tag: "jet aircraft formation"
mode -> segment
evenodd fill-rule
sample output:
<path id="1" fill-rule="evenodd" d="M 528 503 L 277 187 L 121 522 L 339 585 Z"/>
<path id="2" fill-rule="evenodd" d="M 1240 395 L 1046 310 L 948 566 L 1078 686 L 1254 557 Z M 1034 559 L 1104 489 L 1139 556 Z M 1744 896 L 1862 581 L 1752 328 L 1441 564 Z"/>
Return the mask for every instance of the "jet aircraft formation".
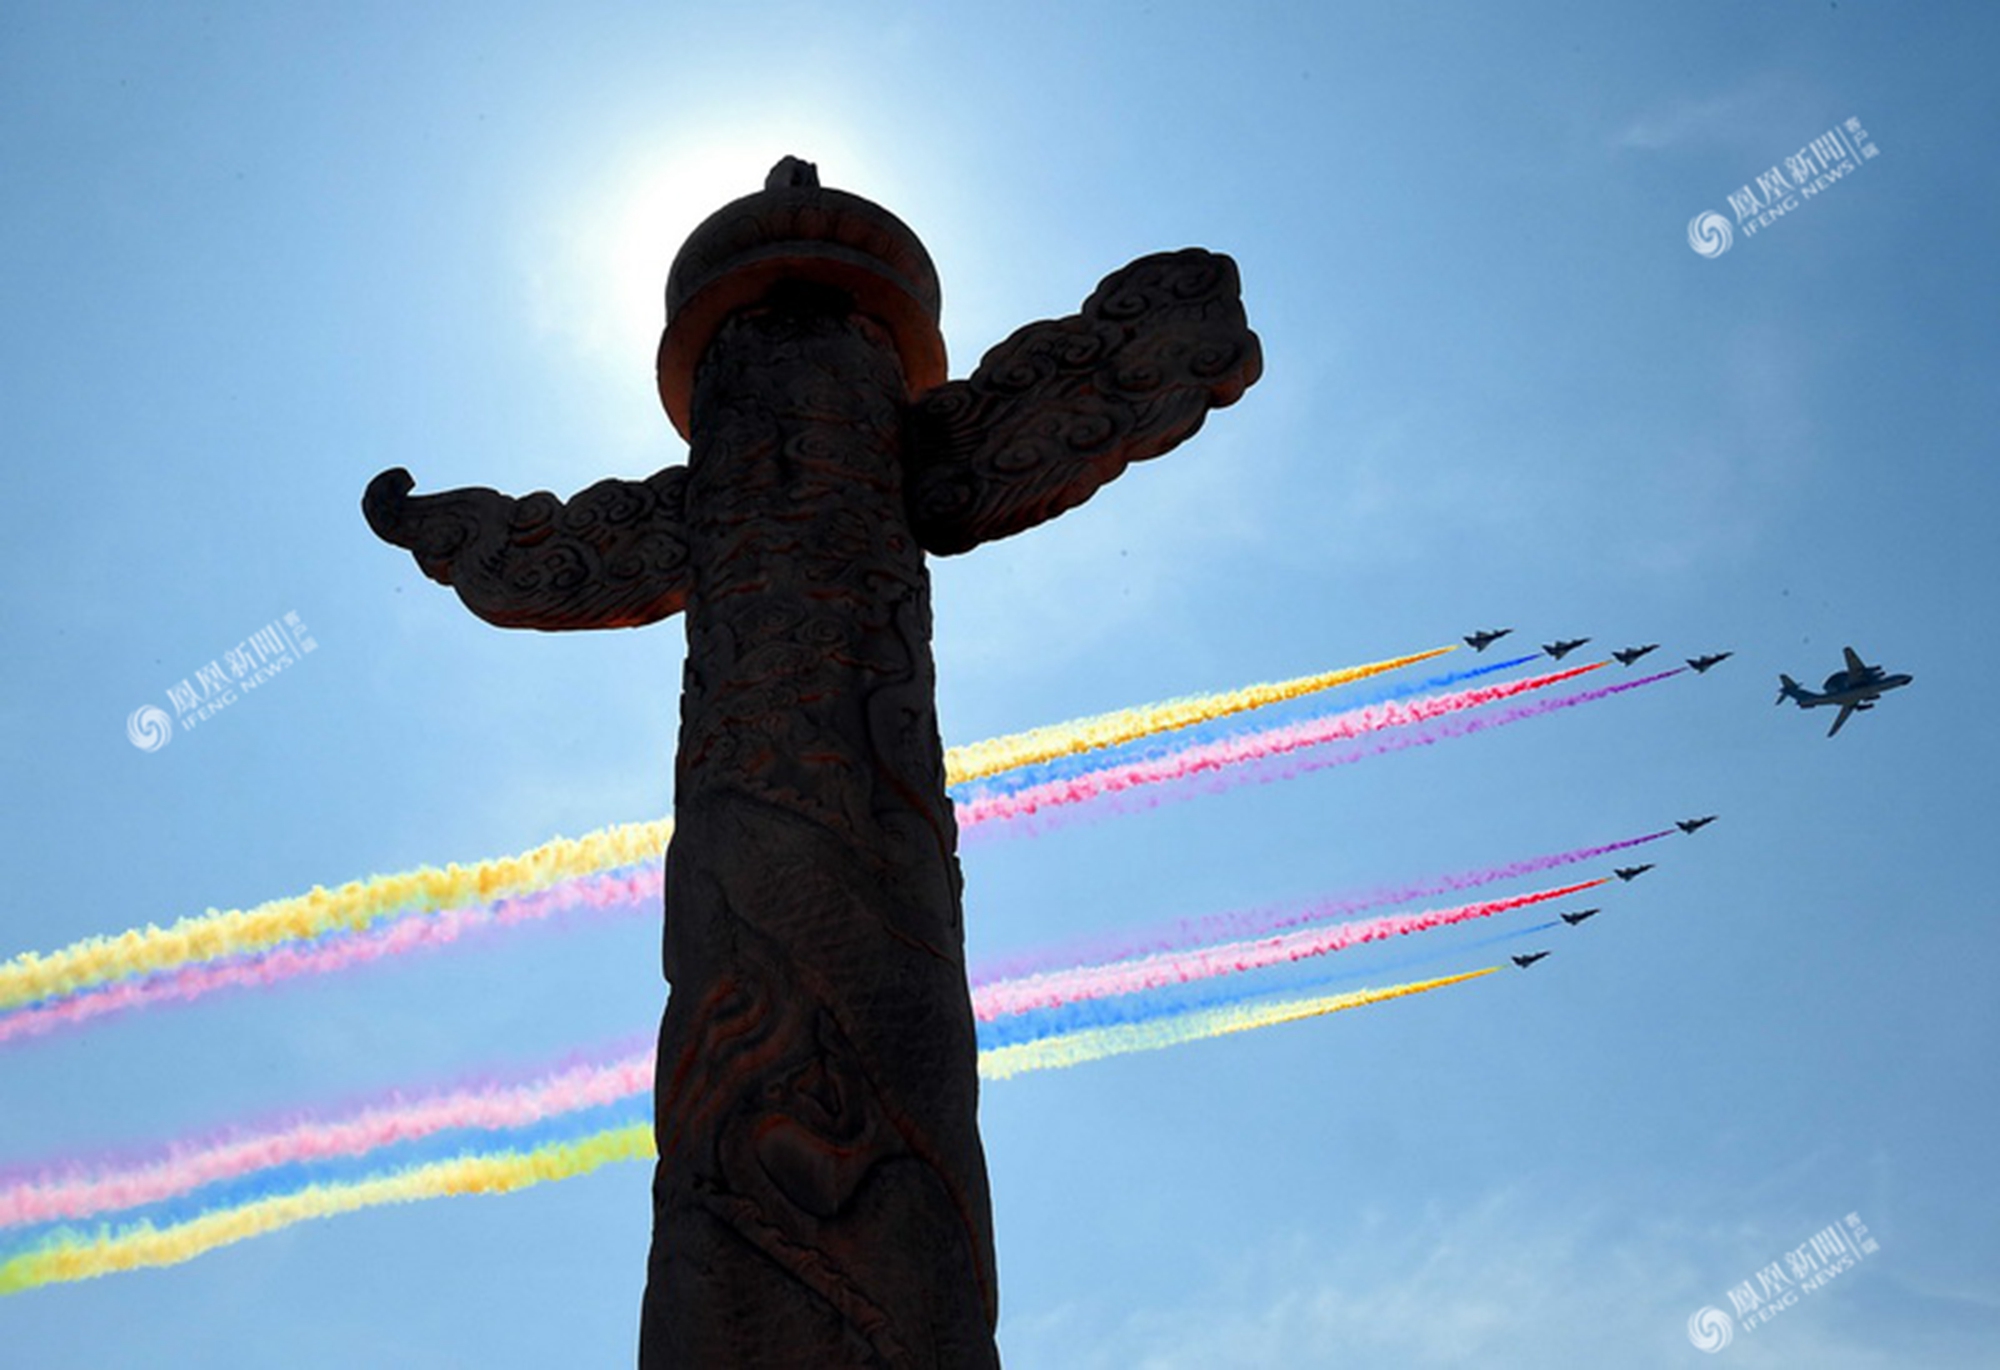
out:
<path id="1" fill-rule="evenodd" d="M 1844 649 L 1845 666 L 1827 677 L 1818 693 L 1781 673 L 1777 704 L 1789 699 L 1802 708 L 1834 706 L 1840 710 L 1827 736 L 1835 736 L 1854 712 L 1870 710 L 1885 692 L 1911 684 L 1914 677 L 1907 673 L 1887 674 L 1880 666 L 1866 664 L 1851 646 Z M 1590 642 L 1590 637 L 1560 638 L 1541 646 L 1544 654 L 1557 661 Z M 1660 646 L 1656 642 L 1613 650 L 1611 657 L 1628 668 Z M 1512 632 L 1510 627 L 1473 632 L 1462 639 L 1477 652 Z M 1701 675 L 1735 654 L 1726 650 L 1685 659 L 1687 667 Z"/>
<path id="2" fill-rule="evenodd" d="M 1559 916 L 1562 922 L 1573 929 L 1602 912 L 1601 907 L 1591 907 L 1571 912 L 1561 912 Z M 1685 834 L 1692 834 L 1708 824 L 1716 821 L 1717 816 L 1712 814 L 1694 818 L 1677 820 L 1675 826 Z M 1547 950 L 1539 950 L 1531 953 L 1512 955 L 1510 959 L 1521 969 L 1526 969 L 1552 953 Z M 1639 875 L 1654 868 L 1652 864 L 1617 868 L 1613 873 L 1620 881 L 1629 883 Z"/>
<path id="3" fill-rule="evenodd" d="M 1888 674 L 1879 666 L 1865 663 L 1851 646 L 1844 649 L 1844 668 L 1829 675 L 1818 693 L 1804 687 L 1787 675 L 1781 674 L 1777 704 L 1791 698 L 1801 709 L 1833 705 L 1840 710 L 1827 736 L 1836 735 L 1853 712 L 1870 710 L 1885 692 L 1911 684 L 1914 678 L 1908 673 Z M 1589 637 L 1559 638 L 1542 646 L 1543 653 L 1557 661 L 1591 641 Z M 1462 638 L 1477 653 L 1513 632 L 1512 628 L 1482 629 Z M 1610 657 L 1628 668 L 1660 647 L 1658 643 L 1645 643 L 1613 651 Z M 1729 650 L 1686 658 L 1686 667 L 1702 675 L 1735 654 Z M 1682 834 L 1692 835 L 1716 819 L 1714 814 L 1675 821 Z M 1627 884 L 1655 867 L 1649 863 L 1614 869 L 1617 880 Z M 1564 923 L 1574 928 L 1601 911 L 1594 908 L 1559 915 Z M 1525 970 L 1551 953 L 1545 950 L 1511 957 L 1517 966 Z"/>
<path id="4" fill-rule="evenodd" d="M 1480 630 L 1463 636 L 1462 640 L 1476 652 L 1482 652 L 1489 646 L 1514 632 L 1512 627 Z M 1542 651 L 1552 659 L 1561 660 L 1572 651 L 1590 642 L 1589 636 L 1570 639 L 1559 638 L 1542 646 Z M 1623 648 L 1611 654 L 1619 663 L 1628 667 L 1660 647 L 1657 642 Z M 1698 673 L 1702 673 L 1731 656 L 1733 652 L 1721 652 L 1687 659 L 1687 665 Z"/>

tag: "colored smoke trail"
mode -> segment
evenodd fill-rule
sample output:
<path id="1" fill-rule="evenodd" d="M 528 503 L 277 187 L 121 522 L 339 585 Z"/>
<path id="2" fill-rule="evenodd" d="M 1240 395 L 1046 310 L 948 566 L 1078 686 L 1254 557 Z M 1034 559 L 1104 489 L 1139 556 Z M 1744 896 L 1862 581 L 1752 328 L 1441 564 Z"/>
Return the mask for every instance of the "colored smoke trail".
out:
<path id="1" fill-rule="evenodd" d="M 141 1223 L 89 1236 L 63 1231 L 10 1258 L 0 1261 L 0 1295 L 129 1270 L 178 1264 L 220 1247 L 267 1234 L 301 1222 L 332 1217 L 370 1207 L 457 1195 L 500 1193 L 589 1173 L 611 1162 L 650 1159 L 654 1153 L 649 1122 L 616 1127 L 578 1140 L 552 1143 L 523 1152 L 505 1151 L 428 1163 L 349 1183 L 314 1184 L 292 1193 L 261 1198 L 164 1227 Z"/>
<path id="2" fill-rule="evenodd" d="M 1309 959 L 1364 944 L 1488 917 L 1567 896 L 1607 883 L 1609 876 L 1555 888 L 1447 908 L 1318 927 L 1258 941 L 1238 941 L 1110 964 L 1040 974 L 981 988 L 973 997 L 975 1017 L 985 1022 L 1004 1016 L 1059 1009 L 1077 1002 L 1127 995 Z"/>
<path id="3" fill-rule="evenodd" d="M 274 1128 L 233 1130 L 213 1140 L 186 1140 L 162 1146 L 149 1158 L 101 1163 L 78 1159 L 46 1165 L 0 1184 L 0 1227 L 76 1219 L 164 1202 L 221 1182 L 236 1181 L 289 1166 L 356 1158 L 451 1131 L 521 1129 L 565 1115 L 645 1096 L 653 1086 L 652 1050 L 628 1041 L 535 1079 L 420 1091 L 398 1090 L 342 1116 L 296 1118 Z M 1134 1024 L 1238 1005 L 1264 991 L 1237 983 L 1219 986 L 1194 1003 L 1132 997 L 1115 1004 L 1084 1002 L 1089 992 L 1073 994 L 1068 1013 L 1040 1013 L 993 1044 L 994 1008 L 1012 1014 L 1047 1007 L 1052 983 L 1047 979 L 993 987 L 981 1016 L 983 1046 L 992 1049 L 1099 1028 L 1107 1023 Z M 1349 925 L 1335 930 L 1325 949 L 1469 920 L 1590 888 L 1602 879 L 1502 901 L 1408 916 L 1391 926 Z M 1210 949 L 1202 975 L 1245 969 L 1318 953 L 1301 942 L 1279 940 L 1261 947 Z M 1131 971 L 1134 983 L 1113 990 L 1098 984 L 1095 994 L 1138 990 L 1172 982 L 1145 965 L 1109 969 Z M 243 1202 L 260 1202 L 272 1195 L 251 1191 Z"/>
<path id="4" fill-rule="evenodd" d="M 1225 981 L 1197 985 L 1193 995 L 1180 991 L 1151 993 L 1122 998 L 1077 1001 L 1054 1012 L 1030 1013 L 979 1024 L 979 1041 L 982 1052 L 1102 1027 L 1151 1021 L 1175 1014 L 1267 997 L 1269 991 L 1253 990 Z M 1439 950 L 1402 954 L 1349 969 L 1337 961 L 1312 973 L 1286 977 L 1281 993 L 1323 992 L 1327 986 L 1367 978 L 1379 978 L 1447 960 L 1461 960 L 1488 947 L 1562 927 L 1560 918 L 1452 943 Z"/>
<path id="5" fill-rule="evenodd" d="M 397 955 L 446 947 L 471 934 L 497 927 L 513 926 L 578 909 L 653 908 L 663 893 L 663 872 L 655 863 L 566 880 L 537 893 L 420 916 L 405 916 L 365 931 L 331 935 L 300 945 L 282 945 L 92 987 L 30 1007 L 0 1013 L 0 1044 L 79 1025 L 110 1014 L 169 1003 L 186 1003 L 224 989 L 268 986 L 302 976 L 333 973 Z"/>
<path id="6" fill-rule="evenodd" d="M 288 1193 L 259 1196 L 161 1227 L 145 1221 L 117 1228 L 101 1225 L 94 1236 L 63 1229 L 0 1261 L 0 1295 L 119 1272 L 181 1263 L 215 1249 L 315 1219 L 329 1218 L 377 1206 L 473 1193 L 500 1193 L 585 1174 L 616 1161 L 653 1160 L 655 1153 L 650 1123 L 633 1123 L 525 1150 L 499 1150 L 409 1166 L 352 1181 L 313 1183 Z M 1494 972 L 1493 967 L 1448 977 L 1342 994 L 1264 1003 L 1209 1006 L 1134 1025 L 1091 1029 L 979 1053 L 980 1076 L 995 1079 L 1292 1022 L 1459 984 Z M 640 1055 L 617 1087 L 636 1095 L 650 1089 L 651 1060 Z"/>
<path id="7" fill-rule="evenodd" d="M 1379 976 L 1401 972 L 1447 960 L 1460 959 L 1488 947 L 1564 928 L 1561 917 L 1546 921 L 1493 933 L 1481 937 L 1459 941 L 1436 950 L 1412 952 L 1378 961 L 1364 970 L 1348 970 L 1308 978 L 1296 984 L 1287 984 L 1294 989 L 1312 987 L 1366 975 Z"/>
<path id="8" fill-rule="evenodd" d="M 25 953 L 0 970 L 0 1044 L 87 1022 L 110 1013 L 197 998 L 218 989 L 274 983 L 301 975 L 325 973 L 397 953 L 445 945 L 480 927 L 528 920 L 565 907 L 638 903 L 657 894 L 652 884 L 607 897 L 602 882 L 625 874 L 603 865 L 638 852 L 640 861 L 657 856 L 671 833 L 671 820 L 609 828 L 577 840 L 559 839 L 517 857 L 374 879 L 265 905 L 79 943 L 48 956 Z M 1518 695 L 1601 667 L 1596 663 L 1553 675 L 1421 700 L 1412 706 L 1381 705 L 1219 742 L 1201 743 L 1159 759 L 1089 773 L 1054 785 L 960 804 L 961 830 L 975 831 L 999 805 L 1034 810 L 1036 794 L 1063 788 L 1071 804 L 1094 789 L 1127 808 L 1129 787 L 1181 776 L 1207 776 L 1211 788 L 1270 781 L 1408 746 L 1425 745 L 1630 690 L 1681 672 L 1673 671 L 1420 732 L 1364 751 L 1303 760 L 1223 778 L 1217 768 L 1273 759 L 1365 727 L 1388 727 Z M 472 891 L 480 901 L 449 909 L 438 901 L 456 891 Z M 1440 654 L 1442 650 L 1379 665 L 1383 667 Z M 1255 690 L 1302 688 L 1297 680 Z M 305 950 L 287 944 L 318 940 Z"/>
<path id="9" fill-rule="evenodd" d="M 946 750 L 946 784 L 956 785 L 1051 760 L 1120 745 L 1127 742 L 1302 697 L 1379 675 L 1457 650 L 1453 645 L 1368 664 L 1277 682 L 1114 711 Z"/>
<path id="10" fill-rule="evenodd" d="M 1003 1080 L 1027 1071 L 1065 1068 L 1115 1055 L 1168 1047 L 1219 1036 L 1287 1023 L 1418 994 L 1470 981 L 1495 972 L 1500 967 L 1488 967 L 1477 971 L 1389 987 L 1270 1003 L 1204 1008 L 1163 1019 L 1081 1030 L 1033 1042 L 981 1051 L 978 1072 L 983 1079 Z"/>
<path id="11" fill-rule="evenodd" d="M 959 802 L 989 795 L 1017 792 L 1109 764 L 1108 758 L 1091 753 L 1081 753 L 1026 765 L 956 787 Z M 1538 653 L 1488 662 L 1415 680 L 1382 686 L 1348 707 L 1353 708 L 1403 699 L 1433 691 L 1443 690 L 1536 661 Z M 1179 736 L 1166 741 L 1156 741 L 1145 756 L 1156 757 L 1223 736 L 1239 736 L 1255 728 L 1224 718 L 1205 724 L 1190 724 Z M 1125 760 L 1138 759 L 1128 751 Z"/>
<path id="12" fill-rule="evenodd" d="M 657 896 L 658 872 L 594 871 L 568 873 L 571 867 L 665 844 L 672 820 L 605 829 L 574 841 L 559 839 L 518 857 L 389 877 L 236 912 L 78 943 L 47 958 L 25 953 L 0 971 L 0 1044 L 79 1025 L 111 1013 L 196 999 L 221 988 L 267 985 L 302 975 L 327 973 L 397 953 L 446 945 L 478 927 L 527 921 L 567 907 L 632 905 Z M 1365 715 L 1396 715 L 1403 706 L 1378 706 L 1189 748 L 1165 757 L 1091 773 L 1045 787 L 958 804 L 961 832 L 977 833 L 982 808 L 1028 803 L 1037 792 L 1068 790 L 1072 805 L 1105 777 L 1124 772 L 1146 775 L 1102 792 L 1095 816 L 1154 807 L 1170 796 L 1157 782 L 1183 775 L 1201 779 L 1210 791 L 1280 780 L 1395 750 L 1427 745 L 1620 694 L 1683 673 L 1678 669 L 1466 720 L 1448 720 L 1364 749 L 1327 756 L 1284 759 L 1288 751 L 1318 743 L 1297 738 Z M 1602 667 L 1598 662 L 1555 674 L 1418 701 L 1411 711 L 1431 716 L 1505 698 Z M 440 912 L 397 907 L 415 889 L 506 889 L 512 884 L 538 884 L 534 894 L 485 896 L 489 903 Z M 360 918 L 359 928 L 400 915 L 388 928 L 326 937 L 321 945 L 300 951 L 283 942 L 322 936 L 344 919 Z M 49 1002 L 5 1011 L 37 987 Z M 1230 773 L 1217 768 L 1262 761 Z"/>
<path id="13" fill-rule="evenodd" d="M 381 920 L 408 913 L 483 904 L 544 890 L 563 880 L 598 874 L 660 858 L 672 829 L 671 820 L 613 826 L 577 839 L 558 838 L 519 855 L 350 882 L 332 891 L 319 886 L 307 894 L 269 901 L 246 910 L 215 911 L 185 918 L 166 928 L 150 925 L 118 935 L 86 938 L 49 954 L 21 953 L 0 968 L 0 1009 L 34 1002 L 110 982 L 231 956 L 241 956 L 334 933 L 360 931 Z"/>
<path id="14" fill-rule="evenodd" d="M 232 957 L 243 957 L 332 934 L 360 932 L 385 919 L 466 908 L 547 890 L 566 882 L 660 859 L 673 830 L 672 819 L 609 826 L 576 839 L 558 838 L 518 855 L 370 878 L 268 901 L 247 909 L 217 910 L 183 918 L 166 928 L 151 924 L 113 936 L 93 936 L 48 953 L 25 952 L 0 965 L 0 1011 L 78 993 L 96 986 Z M 1092 747 L 1105 746 L 1323 690 L 1455 650 L 1447 647 L 1358 667 L 1128 710 L 981 742 L 947 751 L 947 780 L 956 783 Z M 20 1025 L 11 1035 L 28 1035 L 47 1028 Z M 76 1020 L 96 1015 L 79 1009 Z"/>
<path id="15" fill-rule="evenodd" d="M 536 1079 L 422 1091 L 397 1090 L 344 1116 L 299 1119 L 270 1130 L 235 1129 L 213 1141 L 187 1140 L 167 1144 L 146 1160 L 104 1163 L 72 1160 L 42 1167 L 0 1185 L 0 1228 L 71 1220 L 163 1202 L 216 1183 L 238 1180 L 287 1166 L 362 1157 L 382 1148 L 405 1144 L 450 1131 L 518 1129 L 586 1109 L 610 1105 L 647 1094 L 653 1086 L 654 1063 L 652 1049 L 624 1042 Z M 1069 1015 L 1039 1014 L 1001 1044 L 1043 1039 L 1109 1023 L 1135 1023 L 1238 1003 L 1262 991 L 1233 985 L 1194 1004 L 1139 1000 L 1117 1005 L 1079 1004 Z M 1460 910 L 1421 916 L 1435 927 L 1477 916 Z M 1521 905 L 1604 882 L 1595 881 L 1512 902 Z M 1438 955 L 1461 954 L 1502 938 L 1488 938 Z M 982 1039 L 993 1035 L 988 1011 Z M 1000 985 L 1003 997 L 1018 987 Z M 1512 938 L 1539 928 L 1501 935 Z"/>
<path id="16" fill-rule="evenodd" d="M 343 1118 L 301 1120 L 275 1130 L 239 1133 L 205 1145 L 176 1143 L 152 1160 L 130 1164 L 89 1167 L 75 1163 L 45 1170 L 0 1187 L 0 1227 L 76 1219 L 161 1202 L 218 1182 L 238 1179 L 282 1166 L 362 1156 L 383 1147 L 402 1144 L 451 1130 L 474 1129 L 492 1131 L 523 1128 L 559 1116 L 628 1099 L 651 1090 L 654 1070 L 653 1051 L 629 1048 L 611 1060 L 579 1062 L 532 1082 L 456 1089 L 414 1098 L 395 1095 Z"/>
<path id="17" fill-rule="evenodd" d="M 1329 756 L 1300 758 L 1274 765 L 1252 766 L 1232 776 L 1226 788 L 1239 784 L 1266 784 L 1376 756 L 1464 737 L 1620 695 L 1685 673 L 1687 668 L 1679 667 L 1632 680 L 1515 706 L 1476 717 L 1449 719 L 1355 749 Z"/>
<path id="18" fill-rule="evenodd" d="M 1062 796 L 1062 785 L 1051 784 L 1040 813 L 1018 803 L 1030 790 L 994 799 L 995 808 L 1014 807 L 995 825 L 972 828 L 966 844 L 998 835 L 1038 836 L 1061 826 L 1146 811 L 1203 794 L 1218 794 L 1246 786 L 1274 783 L 1392 753 L 1464 737 L 1623 694 L 1684 673 L 1682 667 L 1626 682 L 1525 704 L 1474 717 L 1446 719 L 1383 737 L 1361 746 L 1327 754 L 1244 757 L 1242 765 L 1183 776 L 1164 773 L 1118 790 L 1101 788 L 1095 793 Z M 1172 771 L 1176 758 L 1170 757 L 1153 762 L 1164 772 Z M 966 832 L 966 820 L 961 816 L 961 831 Z M 1260 735 L 1253 734 L 1242 740 L 1253 741 Z M 1597 669 L 1603 662 L 1579 670 Z"/>
<path id="19" fill-rule="evenodd" d="M 525 1083 L 457 1088 L 411 1098 L 399 1093 L 344 1117 L 300 1120 L 274 1130 L 237 1133 L 208 1144 L 176 1143 L 146 1161 L 94 1167 L 72 1161 L 0 1186 L 0 1228 L 75 1219 L 163 1202 L 209 1185 L 287 1166 L 364 1156 L 376 1150 L 456 1130 L 505 1131 L 643 1095 L 652 1088 L 654 1065 L 651 1049 L 629 1049 L 606 1061 L 585 1061 Z M 1594 881 L 1536 895 L 1407 917 L 1400 926 L 1345 925 L 1341 946 L 1450 924 L 1559 896 L 1603 882 Z M 978 1015 L 982 1020 L 1049 1007 L 1059 980 L 1042 978 L 990 990 Z M 1203 970 L 1176 978 L 1183 981 L 1318 954 L 1301 944 L 1282 956 L 1271 954 L 1267 943 L 1238 964 L 1214 969 L 1239 949 L 1216 947 L 1202 954 Z M 1141 966 L 1117 968 L 1140 982 L 1117 990 L 1092 985 L 1053 1001 L 1063 1003 L 1173 983 Z M 1188 1006 L 1144 1003 L 1118 1011 L 1116 1022 L 1147 1021 L 1187 1011 Z M 1046 1013 L 1037 1020 L 1032 1036 L 1038 1040 L 1073 1030 Z M 1254 991 L 1234 989 L 1203 1004 L 1209 1008 L 1241 999 Z M 1081 1026 L 1101 1026 L 1102 1017 Z"/>
<path id="20" fill-rule="evenodd" d="M 270 986 L 296 977 L 336 972 L 398 954 L 440 948 L 489 927 L 514 925 L 577 909 L 651 909 L 661 895 L 661 871 L 650 865 L 567 880 L 537 894 L 425 916 L 406 916 L 365 932 L 326 937 L 302 947 L 284 946 L 96 987 L 34 1006 L 0 1013 L 0 1044 L 77 1026 L 124 1011 L 193 1001 L 221 989 Z M 975 986 L 1030 974 L 1055 965 L 1115 960 L 1219 939 L 1267 934 L 1291 926 L 1545 870 L 1617 851 L 1671 834 L 1666 832 L 1508 865 L 1300 911 L 1288 908 L 1225 913 L 1180 923 L 1161 933 L 1128 935 L 1117 941 L 1103 938 L 1012 958 L 1002 966 L 984 968 L 972 978 Z"/>
<path id="21" fill-rule="evenodd" d="M 1498 702 L 1559 684 L 1603 667 L 1601 661 L 1504 684 L 1476 687 L 1406 703 L 1393 701 L 1190 746 L 1164 756 L 1109 766 L 1006 794 L 980 796 L 957 806 L 960 833 L 1105 796 L 1171 781 L 1184 781 L 1204 774 L 1389 729 L 1408 727 L 1450 714 Z"/>
<path id="22" fill-rule="evenodd" d="M 1334 899 L 1223 912 L 1143 928 L 1086 936 L 1052 946 L 996 957 L 975 966 L 969 978 L 976 991 L 997 982 L 1022 979 L 1044 971 L 1114 962 L 1214 943 L 1265 936 L 1307 924 L 1532 875 L 1614 854 L 1668 837 L 1677 830 L 1670 828 L 1635 837 L 1432 878 Z"/>

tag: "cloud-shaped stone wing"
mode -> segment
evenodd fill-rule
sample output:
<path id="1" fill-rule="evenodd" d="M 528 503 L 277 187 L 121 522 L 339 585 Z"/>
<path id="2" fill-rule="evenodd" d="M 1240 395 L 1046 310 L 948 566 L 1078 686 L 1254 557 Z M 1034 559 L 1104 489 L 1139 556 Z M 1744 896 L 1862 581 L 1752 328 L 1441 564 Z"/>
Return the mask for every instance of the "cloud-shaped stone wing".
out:
<path id="1" fill-rule="evenodd" d="M 925 550 L 948 555 L 1027 529 L 1083 502 L 1133 462 L 1163 454 L 1198 431 L 1209 410 L 1232 404 L 1261 374 L 1261 346 L 1245 319 L 1236 264 L 1227 256 L 1192 248 L 1143 257 L 1104 279 L 1075 316 L 1029 324 L 987 353 L 971 377 L 931 389 L 914 404 L 908 452 L 907 499 L 912 526 Z"/>
<path id="2" fill-rule="evenodd" d="M 643 481 L 606 479 L 564 501 L 545 491 L 516 499 L 479 486 L 412 497 L 413 477 L 400 467 L 380 473 L 368 486 L 361 505 L 371 528 L 381 539 L 411 551 L 427 577 L 453 588 L 471 612 L 496 626 L 556 631 L 645 625 L 681 611 L 690 585 L 684 518 L 687 468 L 672 466 Z"/>

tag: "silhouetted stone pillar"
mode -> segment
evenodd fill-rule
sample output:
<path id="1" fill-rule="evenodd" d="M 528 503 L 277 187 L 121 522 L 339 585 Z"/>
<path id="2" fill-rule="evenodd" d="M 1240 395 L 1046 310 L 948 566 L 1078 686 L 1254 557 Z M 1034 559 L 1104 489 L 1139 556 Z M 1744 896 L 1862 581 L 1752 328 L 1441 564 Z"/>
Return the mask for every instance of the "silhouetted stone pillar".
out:
<path id="1" fill-rule="evenodd" d="M 927 553 L 955 553 L 1039 523 L 1082 501 L 1133 461 L 1168 451 L 1257 378 L 1261 361 L 1229 259 L 1195 249 L 1140 259 L 1103 282 L 1077 316 L 1023 327 L 963 382 L 946 383 L 936 275 L 917 237 L 880 206 L 819 186 L 811 165 L 786 158 L 761 191 L 724 207 L 697 229 L 674 262 L 658 370 L 662 403 L 691 446 L 689 462 L 641 482 L 603 481 L 568 501 L 471 489 L 413 498 L 407 472 L 383 472 L 363 499 L 370 525 L 494 624 L 551 629 L 634 626 L 686 610 L 688 642 L 666 899 L 664 967 L 671 986 L 658 1053 L 653 1246 L 640 1340 L 643 1366 L 993 1366 L 997 1298 L 988 1189 L 977 1127 L 976 1040 L 964 969 L 960 875 L 936 718 Z"/>

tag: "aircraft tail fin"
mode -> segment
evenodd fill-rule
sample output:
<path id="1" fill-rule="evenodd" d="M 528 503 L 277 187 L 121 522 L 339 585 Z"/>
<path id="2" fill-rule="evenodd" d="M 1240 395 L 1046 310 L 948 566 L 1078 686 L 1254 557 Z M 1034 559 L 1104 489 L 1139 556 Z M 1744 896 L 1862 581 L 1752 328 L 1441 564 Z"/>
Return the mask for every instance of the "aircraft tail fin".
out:
<path id="1" fill-rule="evenodd" d="M 1781 673 L 1779 678 L 1781 682 L 1778 695 L 1774 703 L 1781 704 L 1787 699 L 1791 699 L 1802 702 L 1803 691 L 1797 682 L 1787 675 Z"/>

